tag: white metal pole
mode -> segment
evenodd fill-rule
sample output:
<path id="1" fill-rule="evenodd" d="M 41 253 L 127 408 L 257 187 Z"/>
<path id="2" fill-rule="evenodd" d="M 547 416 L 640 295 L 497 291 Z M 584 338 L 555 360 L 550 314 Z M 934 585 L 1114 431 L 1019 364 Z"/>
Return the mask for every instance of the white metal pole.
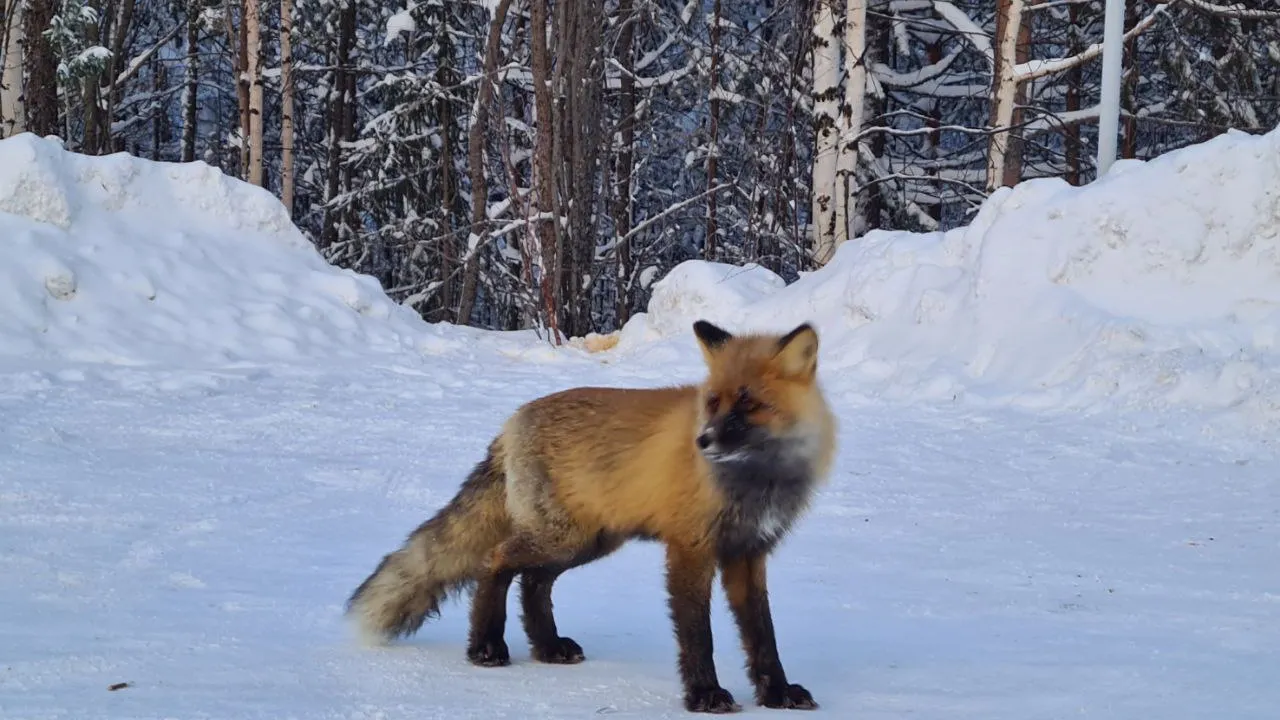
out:
<path id="1" fill-rule="evenodd" d="M 1126 0 L 1105 0 L 1105 10 L 1101 86 L 1099 109 L 1099 131 L 1096 163 L 1098 177 L 1104 176 L 1116 158 L 1120 107 L 1120 93 L 1123 50 L 1123 25 Z"/>

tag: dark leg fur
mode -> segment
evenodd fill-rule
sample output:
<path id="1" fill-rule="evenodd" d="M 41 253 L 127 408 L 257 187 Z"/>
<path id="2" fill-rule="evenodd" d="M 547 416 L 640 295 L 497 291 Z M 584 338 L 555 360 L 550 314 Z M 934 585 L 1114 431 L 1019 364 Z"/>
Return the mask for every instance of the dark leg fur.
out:
<path id="1" fill-rule="evenodd" d="M 722 568 L 722 578 L 724 589 L 740 632 L 750 677 L 755 687 L 755 697 L 758 704 L 772 708 L 814 709 L 818 706 L 808 691 L 800 685 L 788 683 L 779 657 L 768 598 L 764 556 L 759 553 L 725 563 Z"/>
<path id="2" fill-rule="evenodd" d="M 684 687 L 684 705 L 688 711 L 719 713 L 736 712 L 742 709 L 729 692 L 720 686 L 714 664 L 710 612 L 711 585 L 715 570 L 714 560 L 710 554 L 667 546 L 667 581 L 671 614 L 679 650 L 679 669 Z"/>
<path id="3" fill-rule="evenodd" d="M 490 572 L 480 578 L 472 601 L 471 624 L 468 657 L 475 664 L 487 666 L 504 666 L 510 663 L 509 649 L 504 641 L 508 590 L 516 574 L 522 573 L 522 603 L 524 607 L 526 628 L 537 657 L 540 651 L 553 663 L 557 654 L 567 656 L 565 661 L 576 662 L 582 658 L 581 648 L 571 640 L 554 637 L 555 625 L 551 618 L 550 595 L 552 582 L 565 568 L 527 535 L 515 535 L 504 542 L 496 550 L 489 563 Z M 538 634 L 528 631 L 531 621 Z M 543 642 L 534 645 L 535 638 Z M 570 659 L 576 654 L 577 660 Z"/>
<path id="4" fill-rule="evenodd" d="M 515 574 L 512 570 L 502 569 L 480 578 L 473 598 L 470 622 L 471 628 L 467 653 L 468 658 L 473 664 L 491 667 L 510 665 L 509 651 L 504 639 L 508 590 Z"/>
<path id="5" fill-rule="evenodd" d="M 573 640 L 559 635 L 553 613 L 551 594 L 554 582 L 567 568 L 560 566 L 544 566 L 525 570 L 521 576 L 522 621 L 534 659 L 542 662 L 560 664 L 574 664 L 582 661 L 585 657 L 581 646 Z"/>
<path id="6" fill-rule="evenodd" d="M 543 662 L 561 664 L 571 664 L 581 662 L 585 657 L 580 645 L 570 638 L 560 636 L 553 613 L 552 588 L 557 578 L 568 570 L 595 561 L 617 550 L 623 542 L 618 538 L 602 532 L 589 546 L 580 550 L 565 562 L 551 563 L 529 568 L 522 572 L 521 581 L 522 619 L 534 659 Z"/>

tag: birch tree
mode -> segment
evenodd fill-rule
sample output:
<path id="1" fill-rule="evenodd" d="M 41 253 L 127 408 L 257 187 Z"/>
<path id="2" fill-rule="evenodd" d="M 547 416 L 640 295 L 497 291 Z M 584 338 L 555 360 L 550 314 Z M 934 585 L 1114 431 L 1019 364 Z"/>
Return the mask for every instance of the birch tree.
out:
<path id="1" fill-rule="evenodd" d="M 1018 42 L 1022 28 L 1024 0 L 999 0 L 998 4 L 995 39 L 996 51 L 994 68 L 992 74 L 992 98 L 991 128 L 987 152 L 986 191 L 990 193 L 1003 184 L 1006 156 L 1019 85 L 1017 57 Z"/>
<path id="2" fill-rule="evenodd" d="M 3 51 L 3 58 L 0 64 L 0 138 L 9 137 L 24 131 L 26 127 L 26 110 L 23 100 L 24 83 L 23 78 L 25 41 L 23 17 L 27 0 L 6 0 L 3 9 L 3 23 L 0 27 L 0 47 Z"/>
<path id="3" fill-rule="evenodd" d="M 840 37 L 836 31 L 836 15 L 833 0 L 814 0 L 814 14 L 812 36 L 812 93 L 814 137 L 814 154 L 811 189 L 812 194 L 813 260 L 819 264 L 825 264 L 834 252 L 837 241 L 836 207 L 841 191 L 838 181 L 840 133 L 839 100 Z"/>
<path id="4" fill-rule="evenodd" d="M 293 0 L 281 0 L 280 32 L 281 96 L 281 193 L 282 203 L 291 216 L 293 212 L 295 184 L 294 153 L 294 65 L 292 48 L 293 20 L 294 5 Z"/>
<path id="5" fill-rule="evenodd" d="M 1100 3 L 1045 0 L 831 0 L 789 4 L 778 0 L 618 0 L 592 4 L 520 0 L 393 1 L 347 0 L 262 7 L 261 0 L 3 0 L 0 134 L 28 130 L 62 137 L 72 151 L 128 151 L 149 158 L 204 162 L 276 192 L 328 261 L 374 276 L 389 296 L 427 319 L 502 329 L 545 327 L 551 340 L 616 328 L 647 304 L 653 281 L 679 262 L 700 257 L 731 263 L 759 262 L 789 280 L 829 259 L 837 247 L 873 228 L 943 230 L 966 222 L 991 190 L 1028 178 L 1057 177 L 1084 184 L 1095 176 L 1102 19 Z M 1218 0 L 1128 0 L 1124 26 L 1121 155 L 1145 159 L 1231 129 L 1262 133 L 1280 124 L 1280 18 L 1271 7 Z"/>
<path id="6" fill-rule="evenodd" d="M 248 104 L 248 126 L 245 133 L 248 150 L 247 180 L 254 185 L 263 186 L 263 109 L 264 94 L 261 66 L 261 14 L 259 0 L 244 0 L 244 36 L 247 47 L 245 53 L 249 87 Z"/>
<path id="7" fill-rule="evenodd" d="M 863 231 L 864 227 L 853 227 L 854 222 L 861 222 L 862 216 L 858 209 L 857 167 L 859 160 L 860 135 L 863 127 L 865 100 L 867 88 L 867 0 L 847 0 L 844 22 L 844 74 L 843 103 L 839 117 L 839 144 L 837 156 L 837 187 L 834 242 L 837 246 Z"/>

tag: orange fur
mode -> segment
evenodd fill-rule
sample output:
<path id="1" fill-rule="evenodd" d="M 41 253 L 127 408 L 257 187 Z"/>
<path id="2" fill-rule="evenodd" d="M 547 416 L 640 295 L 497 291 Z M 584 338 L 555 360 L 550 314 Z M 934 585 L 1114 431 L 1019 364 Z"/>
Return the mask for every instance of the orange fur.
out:
<path id="1" fill-rule="evenodd" d="M 581 661 L 581 647 L 557 634 L 550 608 L 550 586 L 561 572 L 608 555 L 633 537 L 659 540 L 667 546 L 668 587 L 680 650 L 688 709 L 720 711 L 737 706 L 718 685 L 710 658 L 709 598 L 711 580 L 719 566 L 749 651 L 760 703 L 778 707 L 814 707 L 806 690 L 786 683 L 776 656 L 764 590 L 764 558 L 808 502 L 808 493 L 828 475 L 834 457 L 836 424 L 816 380 L 818 337 L 806 324 L 785 335 L 732 335 L 704 322 L 694 325 L 709 373 L 702 383 L 651 389 L 579 387 L 528 401 L 509 418 L 453 502 L 412 533 L 404 547 L 389 556 L 353 595 L 349 605 L 374 635 L 413 633 L 448 591 L 475 584 L 468 655 L 478 665 L 502 665 L 510 662 L 503 636 L 507 590 L 515 575 L 521 575 L 526 628 L 536 657 L 549 662 Z M 722 441 L 746 427 L 753 433 L 733 454 L 701 436 L 716 432 Z M 779 482 L 789 494 L 782 502 L 770 494 Z M 775 454 L 742 463 L 762 447 Z"/>

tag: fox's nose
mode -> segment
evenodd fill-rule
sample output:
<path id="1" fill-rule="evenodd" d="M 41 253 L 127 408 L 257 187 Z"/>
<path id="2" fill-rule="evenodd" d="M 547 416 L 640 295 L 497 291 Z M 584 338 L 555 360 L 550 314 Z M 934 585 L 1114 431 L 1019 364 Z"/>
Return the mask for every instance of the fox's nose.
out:
<path id="1" fill-rule="evenodd" d="M 700 450 L 704 450 L 712 444 L 714 438 L 711 430 L 707 429 L 702 431 L 696 438 L 696 444 Z"/>

